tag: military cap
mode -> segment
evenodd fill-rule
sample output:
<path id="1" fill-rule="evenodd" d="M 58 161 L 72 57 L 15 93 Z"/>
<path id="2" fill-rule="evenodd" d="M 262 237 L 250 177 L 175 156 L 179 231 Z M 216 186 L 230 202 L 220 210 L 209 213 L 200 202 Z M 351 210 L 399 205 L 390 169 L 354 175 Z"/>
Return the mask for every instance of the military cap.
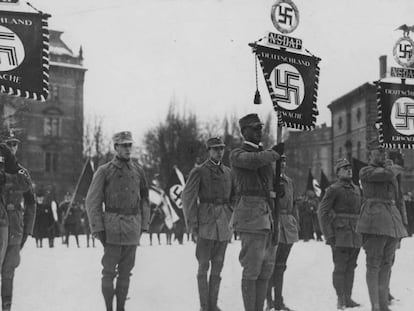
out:
<path id="1" fill-rule="evenodd" d="M 263 125 L 263 124 L 260 120 L 257 114 L 251 113 L 253 114 L 248 114 L 243 117 L 239 119 L 239 125 L 241 129 L 248 126 L 253 127 L 259 125 Z"/>
<path id="2" fill-rule="evenodd" d="M 374 138 L 368 142 L 367 146 L 368 150 L 372 150 L 381 149 L 383 148 L 379 142 L 377 138 Z"/>
<path id="3" fill-rule="evenodd" d="M 130 131 L 122 131 L 124 132 L 120 132 L 113 135 L 112 139 L 114 144 L 120 144 L 129 143 L 133 143 L 132 135 Z"/>
<path id="4" fill-rule="evenodd" d="M 344 167 L 351 166 L 350 162 L 347 159 L 343 158 L 336 161 L 338 162 L 335 163 L 335 167 L 334 168 L 336 173 L 337 173 L 339 169 Z"/>
<path id="5" fill-rule="evenodd" d="M 280 160 L 286 162 L 287 158 L 288 157 L 284 154 L 283 153 L 280 157 Z"/>
<path id="6" fill-rule="evenodd" d="M 214 138 L 209 138 L 207 141 L 207 148 L 220 147 L 225 147 L 225 145 L 221 139 L 220 137 L 212 137 Z"/>

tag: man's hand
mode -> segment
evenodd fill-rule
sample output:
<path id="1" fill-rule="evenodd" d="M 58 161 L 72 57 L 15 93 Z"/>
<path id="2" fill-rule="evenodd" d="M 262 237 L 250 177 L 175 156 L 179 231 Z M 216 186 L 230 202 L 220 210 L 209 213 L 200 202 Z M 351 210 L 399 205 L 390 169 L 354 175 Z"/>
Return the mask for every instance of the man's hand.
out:
<path id="1" fill-rule="evenodd" d="M 326 244 L 331 246 L 335 246 L 335 237 L 329 237 L 328 239 L 327 237 Z"/>
<path id="2" fill-rule="evenodd" d="M 23 233 L 22 239 L 20 245 L 20 249 L 22 249 L 28 237 L 28 234 L 27 233 Z"/>
<path id="3" fill-rule="evenodd" d="M 105 231 L 100 231 L 95 233 L 95 237 L 100 241 L 103 247 L 105 247 L 106 243 L 106 235 Z"/>
<path id="4" fill-rule="evenodd" d="M 284 143 L 280 143 L 278 144 L 273 146 L 272 149 L 272 150 L 276 151 L 279 155 L 282 155 L 284 152 Z"/>
<path id="5" fill-rule="evenodd" d="M 198 239 L 198 228 L 193 228 L 191 233 L 192 237 L 192 240 L 196 243 Z"/>

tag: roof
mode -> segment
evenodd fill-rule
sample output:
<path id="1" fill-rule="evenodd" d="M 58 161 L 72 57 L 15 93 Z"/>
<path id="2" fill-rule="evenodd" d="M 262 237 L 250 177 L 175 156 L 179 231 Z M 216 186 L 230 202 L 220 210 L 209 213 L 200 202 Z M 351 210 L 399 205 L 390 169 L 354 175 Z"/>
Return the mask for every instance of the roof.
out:
<path id="1" fill-rule="evenodd" d="M 352 90 L 338 98 L 332 101 L 327 107 L 332 110 L 342 103 L 347 100 L 348 100 L 352 97 L 356 96 L 356 95 L 364 93 L 368 90 L 372 88 L 375 88 L 375 84 L 373 83 L 367 82 Z"/>

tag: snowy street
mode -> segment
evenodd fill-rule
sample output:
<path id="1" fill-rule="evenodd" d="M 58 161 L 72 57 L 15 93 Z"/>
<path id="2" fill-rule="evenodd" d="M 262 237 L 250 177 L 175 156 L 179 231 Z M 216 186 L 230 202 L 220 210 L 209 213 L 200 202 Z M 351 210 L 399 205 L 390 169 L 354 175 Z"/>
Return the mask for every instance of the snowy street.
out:
<path id="1" fill-rule="evenodd" d="M 85 236 L 81 236 L 81 248 L 76 248 L 74 237 L 70 237 L 70 247 L 61 244 L 61 238 L 55 239 L 55 248 L 48 248 L 46 238 L 43 248 L 36 248 L 34 240 L 30 238 L 22 252 L 22 263 L 16 270 L 14 300 L 12 311 L 92 311 L 105 309 L 100 291 L 101 261 L 103 249 L 97 240 L 96 248 L 86 248 Z M 171 246 L 165 245 L 165 234 L 159 246 L 155 235 L 153 247 L 149 245 L 148 234 L 142 237 L 142 245 L 138 248 L 136 263 L 133 273 L 126 310 L 167 311 L 199 311 L 196 274 L 195 244 L 187 241 L 182 245 L 175 244 Z M 284 298 L 287 305 L 297 311 L 321 311 L 336 310 L 336 297 L 331 282 L 332 263 L 330 248 L 322 242 L 311 241 L 307 242 L 300 241 L 294 245 L 288 261 L 288 266 L 285 276 Z M 414 238 L 405 238 L 402 243 L 402 248 L 398 250 L 391 280 L 391 292 L 398 300 L 390 308 L 395 311 L 412 311 L 414 303 Z M 219 305 L 223 311 L 239 311 L 243 310 L 240 286 L 241 269 L 238 259 L 240 242 L 236 241 L 229 244 L 222 276 L 222 285 L 219 298 Z M 371 311 L 365 279 L 365 252 L 361 251 L 356 272 L 353 298 L 364 306 L 352 310 L 359 311 Z"/>

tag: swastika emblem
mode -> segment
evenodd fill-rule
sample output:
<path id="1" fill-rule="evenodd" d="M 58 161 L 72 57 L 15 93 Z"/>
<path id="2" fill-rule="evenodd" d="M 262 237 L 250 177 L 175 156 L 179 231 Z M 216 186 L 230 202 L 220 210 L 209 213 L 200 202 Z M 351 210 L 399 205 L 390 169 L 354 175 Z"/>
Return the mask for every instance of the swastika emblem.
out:
<path id="1" fill-rule="evenodd" d="M 284 109 L 289 110 L 296 110 L 302 103 L 304 98 L 305 90 L 303 78 L 297 69 L 291 65 L 284 63 L 275 67 L 271 74 L 271 80 L 276 99 L 279 106 Z"/>
<path id="2" fill-rule="evenodd" d="M 170 187 L 169 192 L 170 197 L 174 202 L 177 206 L 177 207 L 181 209 L 182 208 L 182 204 L 181 195 L 183 190 L 183 186 L 178 184 L 177 184 Z"/>
<path id="3" fill-rule="evenodd" d="M 0 71 L 7 71 L 12 70 L 18 67 L 23 61 L 25 57 L 25 53 L 23 44 L 19 37 L 12 31 L 6 27 L 0 25 Z"/>
<path id="4" fill-rule="evenodd" d="M 399 65 L 406 67 L 411 66 L 414 62 L 414 42 L 410 37 L 406 36 L 399 39 L 396 43 L 394 47 L 393 52 L 394 58 Z"/>
<path id="5" fill-rule="evenodd" d="M 394 102 L 391 112 L 391 117 L 390 115 L 391 122 L 396 131 L 403 135 L 414 135 L 414 99 L 407 97 L 401 97 Z"/>
<path id="6" fill-rule="evenodd" d="M 276 29 L 282 33 L 290 33 L 294 31 L 297 27 L 299 23 L 299 12 L 295 4 L 290 0 L 277 0 L 273 5 L 271 9 L 271 18 L 272 22 Z"/>

